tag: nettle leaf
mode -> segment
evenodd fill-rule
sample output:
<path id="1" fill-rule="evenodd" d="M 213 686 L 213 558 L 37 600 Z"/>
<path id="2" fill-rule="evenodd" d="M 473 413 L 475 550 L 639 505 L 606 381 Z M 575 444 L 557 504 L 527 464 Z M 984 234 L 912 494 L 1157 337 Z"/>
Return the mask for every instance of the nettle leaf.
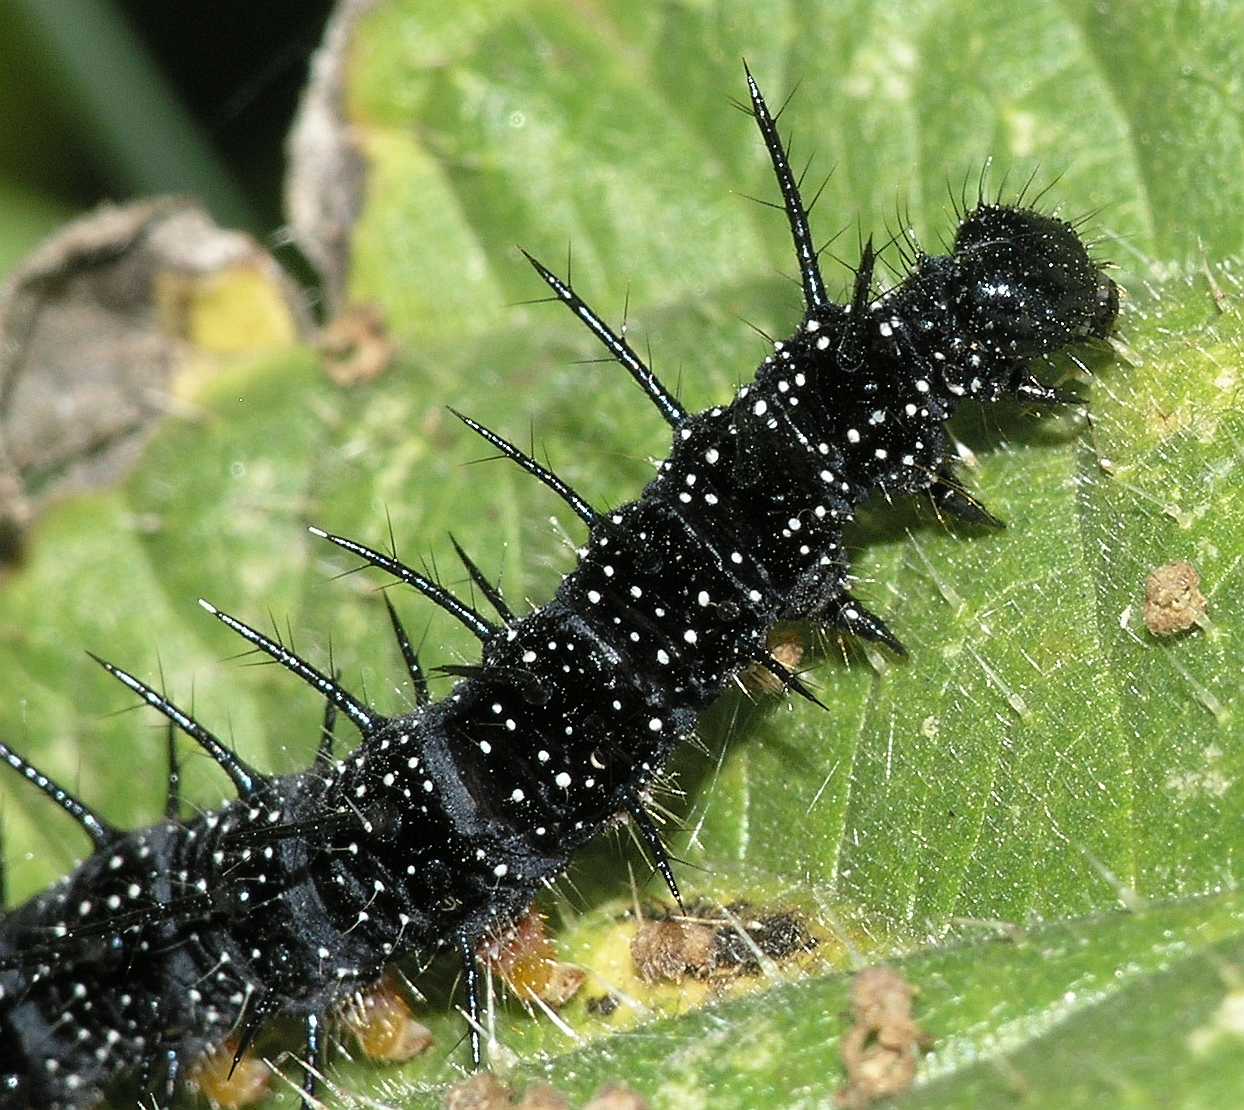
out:
<path id="1" fill-rule="evenodd" d="M 954 231 L 949 193 L 987 187 L 1012 192 L 1036 170 L 1046 204 L 1086 222 L 1128 292 L 1115 350 L 1041 371 L 1085 380 L 1088 415 L 969 411 L 955 425 L 972 491 L 1009 526 L 1002 534 L 949 527 L 925 510 L 879 504 L 852 534 L 860 593 L 912 649 L 902 663 L 834 641 L 811 649 L 809 678 L 829 708 L 728 694 L 680 762 L 675 812 L 684 886 L 704 899 L 797 909 L 820 941 L 816 954 L 750 987 L 653 990 L 634 980 L 627 955 L 633 887 L 648 907 L 661 895 L 637 851 L 605 836 L 548 906 L 563 954 L 598 976 L 556 1023 L 498 1001 L 499 1058 L 518 1087 L 538 1077 L 580 1101 L 607 1082 L 627 1083 L 657 1106 L 823 1106 L 844 1083 L 840 1057 L 852 967 L 889 960 L 919 989 L 915 1016 L 934 1040 L 905 1102 L 918 1106 L 1224 1104 L 1244 1081 L 1238 966 L 1244 958 L 1244 729 L 1238 692 L 1244 672 L 1244 505 L 1240 249 L 1244 242 L 1240 124 L 1227 74 L 1244 71 L 1244 24 L 1229 10 L 1062 3 L 989 13 L 965 3 L 700 5 L 428 4 L 390 0 L 361 18 L 346 59 L 344 105 L 365 164 L 363 209 L 352 232 L 348 298 L 379 307 L 400 354 L 385 377 L 347 392 L 331 384 L 310 350 L 243 367 L 205 387 L 192 417 L 169 421 L 124 486 L 50 511 L 0 592 L 0 732 L 119 823 L 149 823 L 160 811 L 163 733 L 82 656 L 87 647 L 166 684 L 258 764 L 285 771 L 308 763 L 321 708 L 283 672 L 230 660 L 240 646 L 194 606 L 199 595 L 258 624 L 269 614 L 313 661 L 333 656 L 350 686 L 390 711 L 411 703 L 372 577 L 332 578 L 352 565 L 305 534 L 307 521 L 380 545 L 391 530 L 409 561 L 436 560 L 456 585 L 449 529 L 516 601 L 542 602 L 572 565 L 580 527 L 540 486 L 483 454 L 446 403 L 538 448 L 596 504 L 633 498 L 668 445 L 660 423 L 616 366 L 574 364 L 600 353 L 559 307 L 516 303 L 544 295 L 514 243 L 560 266 L 571 244 L 576 285 L 601 312 L 618 320 L 629 297 L 632 342 L 698 407 L 750 377 L 766 348 L 738 317 L 782 335 L 799 315 L 783 218 L 739 196 L 775 194 L 752 122 L 732 109 L 745 55 L 773 102 L 802 82 L 781 123 L 828 180 L 814 220 L 848 264 L 860 237 L 912 226 L 931 252 Z M 449 970 L 432 974 L 425 1011 L 438 1048 L 400 1070 L 345 1063 L 332 1072 L 341 1097 L 434 1107 L 464 1060 Z M 11 898 L 37 890 L 86 848 L 79 835 L 31 791 L 2 782 Z M 1142 620 L 1146 575 L 1178 559 L 1197 566 L 1210 607 L 1200 628 L 1159 640 Z M 474 660 L 467 635 L 411 597 L 392 594 L 434 663 Z M 585 999 L 613 986 L 635 1001 L 607 1020 L 586 1012 Z M 224 780 L 189 756 L 199 803 L 218 803 Z M 835 262 L 826 276 L 841 291 L 850 273 Z"/>

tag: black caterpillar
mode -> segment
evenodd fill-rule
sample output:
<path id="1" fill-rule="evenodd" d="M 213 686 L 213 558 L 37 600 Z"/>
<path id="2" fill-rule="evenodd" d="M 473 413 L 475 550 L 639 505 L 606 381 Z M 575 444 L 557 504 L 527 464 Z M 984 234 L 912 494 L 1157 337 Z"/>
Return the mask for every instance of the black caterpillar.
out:
<path id="1" fill-rule="evenodd" d="M 741 669 L 760 662 L 792 691 L 816 700 L 800 678 L 770 656 L 766 635 L 779 619 L 802 618 L 904 650 L 885 624 L 847 593 L 842 527 L 869 496 L 928 492 L 943 512 L 979 524 L 993 520 L 960 486 L 949 462 L 944 422 L 963 399 L 1058 404 L 1077 400 L 1034 379 L 1032 361 L 1113 329 L 1119 293 L 1068 223 L 1034 210 L 980 199 L 963 217 L 948 256 L 918 255 L 905 281 L 874 300 L 872 243 L 864 245 L 849 305 L 828 299 L 802 201 L 774 121 L 749 72 L 751 106 L 776 173 L 796 250 L 807 311 L 731 403 L 690 415 L 635 354 L 564 282 L 528 255 L 538 274 L 632 375 L 674 431 L 671 455 L 637 501 L 601 515 L 534 459 L 464 415 L 464 423 L 563 499 L 590 530 L 580 563 L 544 608 L 518 618 L 460 548 L 459 557 L 501 620 L 496 623 L 395 559 L 317 528 L 314 533 L 416 588 L 464 623 L 483 643 L 479 665 L 445 668 L 462 679 L 446 698 L 432 704 L 411 643 L 389 609 L 421 705 L 412 715 L 386 719 L 278 643 L 206 603 L 203 608 L 321 692 L 330 707 L 324 743 L 309 770 L 272 778 L 244 764 L 211 733 L 150 686 L 106 662 L 102 666 L 204 748 L 232 779 L 239 799 L 190 821 L 178 818 L 175 759 L 166 820 L 138 831 L 121 832 L 0 743 L 0 756 L 80 821 L 95 850 L 67 879 L 9 913 L 0 924 L 0 1108 L 91 1106 L 114 1079 L 130 1073 L 162 1108 L 169 1105 L 188 1065 L 233 1035 L 239 1059 L 267 1018 L 285 1014 L 305 1021 L 308 1099 L 314 1094 L 325 1015 L 403 955 L 454 946 L 464 962 L 467 1011 L 479 1019 L 476 946 L 493 928 L 525 912 L 543 881 L 563 873 L 573 852 L 621 813 L 630 815 L 676 900 L 679 896 L 669 860 L 645 807 L 645 791 L 701 714 Z M 331 757 L 331 716 L 344 713 L 363 738 L 342 762 Z M 479 1063 L 478 1020 L 472 1021 L 472 1054 Z"/>

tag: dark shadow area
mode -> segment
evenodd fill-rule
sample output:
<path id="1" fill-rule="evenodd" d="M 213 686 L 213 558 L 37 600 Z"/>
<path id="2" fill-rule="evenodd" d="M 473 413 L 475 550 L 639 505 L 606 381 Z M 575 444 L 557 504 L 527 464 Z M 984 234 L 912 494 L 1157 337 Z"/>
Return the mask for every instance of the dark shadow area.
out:
<path id="1" fill-rule="evenodd" d="M 71 210 L 87 209 L 105 200 L 127 199 L 137 192 L 136 171 L 115 153 L 85 107 L 95 97 L 109 98 L 115 90 L 158 85 L 159 98 L 170 92 L 182 117 L 194 124 L 206 155 L 222 166 L 253 216 L 247 230 L 266 236 L 282 222 L 281 197 L 285 138 L 307 75 L 310 56 L 318 44 L 333 0 L 272 0 L 258 5 L 241 0 L 217 0 L 211 4 L 170 3 L 159 0 L 56 0 L 65 25 L 106 26 L 121 49 L 121 64 L 89 48 L 90 42 L 65 42 L 39 11 L 46 0 L 15 0 L 0 6 L 0 175 Z M 113 116 L 132 132 L 131 141 L 140 146 L 150 122 L 118 105 Z M 141 181 L 143 193 L 184 192 L 177 182 Z M 204 196 L 205 203 L 214 210 L 218 198 Z"/>

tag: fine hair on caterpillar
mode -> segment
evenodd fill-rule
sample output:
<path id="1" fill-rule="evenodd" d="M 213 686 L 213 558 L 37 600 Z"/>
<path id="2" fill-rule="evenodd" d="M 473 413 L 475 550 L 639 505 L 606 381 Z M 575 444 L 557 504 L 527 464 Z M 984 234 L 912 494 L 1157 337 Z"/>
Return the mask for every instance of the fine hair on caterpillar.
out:
<path id="1" fill-rule="evenodd" d="M 843 528 L 870 497 L 925 493 L 944 514 L 981 525 L 994 521 L 957 480 L 944 424 L 963 400 L 1057 405 L 1076 400 L 1033 376 L 1034 361 L 1111 333 L 1119 292 L 1069 224 L 1032 208 L 982 198 L 964 211 L 947 254 L 914 254 L 902 281 L 878 295 L 872 241 L 864 243 L 847 304 L 828 297 L 799 187 L 764 97 L 748 72 L 749 105 L 772 163 L 798 260 L 804 315 L 731 400 L 692 414 L 570 284 L 527 254 L 534 271 L 632 377 L 670 429 L 672 452 L 636 500 L 603 513 L 503 435 L 454 410 L 465 426 L 561 499 L 587 529 L 580 560 L 545 606 L 519 615 L 456 542 L 456 551 L 487 612 L 389 554 L 317 526 L 311 534 L 424 594 L 481 641 L 479 662 L 441 668 L 459 681 L 443 699 L 432 701 L 416 651 L 391 605 L 388 616 L 419 705 L 389 718 L 287 646 L 205 600 L 204 610 L 317 691 L 328 711 L 319 752 L 308 770 L 273 776 L 247 764 L 209 729 L 143 679 L 104 659 L 101 666 L 214 759 L 231 781 L 237 800 L 192 817 L 180 816 L 174 758 L 165 820 L 126 832 L 35 769 L 2 738 L 0 756 L 80 823 L 94 851 L 66 880 L 13 909 L 0 921 L 0 1108 L 92 1106 L 116 1079 L 135 1076 L 151 1103 L 168 1107 L 191 1066 L 227 1041 L 237 1065 L 269 1018 L 296 1018 L 306 1027 L 304 1093 L 310 1105 L 323 1064 L 323 1022 L 397 960 L 451 948 L 461 958 L 473 1061 L 481 1058 L 478 946 L 498 928 L 523 916 L 543 884 L 563 874 L 574 852 L 621 815 L 628 816 L 677 903 L 682 896 L 646 796 L 674 750 L 735 676 L 759 664 L 791 693 L 817 701 L 799 674 L 770 654 L 768 634 L 779 622 L 797 619 L 904 650 L 885 622 L 849 593 Z M 332 723 L 343 717 L 362 738 L 348 755 L 335 754 Z"/>

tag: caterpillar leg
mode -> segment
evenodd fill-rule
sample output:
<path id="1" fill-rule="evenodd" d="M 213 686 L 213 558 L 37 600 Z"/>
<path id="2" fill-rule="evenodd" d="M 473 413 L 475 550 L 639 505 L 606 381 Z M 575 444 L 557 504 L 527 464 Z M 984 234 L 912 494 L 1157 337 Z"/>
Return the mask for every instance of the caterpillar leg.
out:
<path id="1" fill-rule="evenodd" d="M 833 627 L 872 642 L 881 643 L 900 657 L 906 657 L 908 653 L 906 648 L 880 617 L 870 611 L 849 594 L 841 594 L 826 607 L 824 619 Z"/>
<path id="2" fill-rule="evenodd" d="M 180 1059 L 175 1049 L 158 1050 L 143 1062 L 140 1078 L 140 1087 L 151 1094 L 152 1105 L 158 1110 L 172 1110 L 178 1089 L 182 1070 Z M 152 1083 L 153 1077 L 157 1072 L 160 1076 L 158 1083 Z"/>
<path id="3" fill-rule="evenodd" d="M 475 954 L 475 946 L 465 931 L 459 930 L 455 938 L 463 964 L 466 995 L 466 1012 L 470 1027 L 469 1031 L 473 1066 L 478 1070 L 482 1062 L 481 1014 L 478 965 Z"/>
<path id="4" fill-rule="evenodd" d="M 937 510 L 965 523 L 999 529 L 1005 528 L 1005 524 L 993 515 L 978 501 L 968 493 L 952 470 L 944 468 L 938 472 L 937 480 L 929 489 L 929 496 Z"/>
<path id="5" fill-rule="evenodd" d="M 1030 375 L 1014 387 L 1014 394 L 1021 401 L 1034 404 L 1054 406 L 1065 405 L 1085 405 L 1084 399 L 1072 393 L 1049 386 L 1044 385 Z"/>
<path id="6" fill-rule="evenodd" d="M 182 1069 L 180 1058 L 174 1050 L 168 1050 L 166 1054 L 166 1060 L 163 1079 L 163 1088 L 160 1093 L 162 1100 L 160 1104 L 161 1110 L 171 1110 L 177 1091 L 181 1077 Z"/>
<path id="7" fill-rule="evenodd" d="M 767 651 L 755 659 L 755 663 L 759 664 L 780 684 L 781 688 L 792 691 L 801 697 L 823 709 L 828 709 L 825 705 L 794 671 L 788 668 L 770 652 Z"/>
<path id="8" fill-rule="evenodd" d="M 313 1110 L 317 1103 L 315 1097 L 318 1087 L 318 1077 L 322 1072 L 325 1049 L 323 1038 L 323 1021 L 318 1014 L 308 1014 L 304 1023 L 305 1044 L 305 1068 L 302 1086 L 302 1105 L 305 1110 Z"/>
<path id="9" fill-rule="evenodd" d="M 854 597 L 842 590 L 840 572 L 836 569 L 818 567 L 803 578 L 791 592 L 791 600 L 783 614 L 786 619 L 804 619 L 814 621 L 872 642 L 881 643 L 902 658 L 907 655 L 907 649 L 881 618 L 870 611 Z"/>

